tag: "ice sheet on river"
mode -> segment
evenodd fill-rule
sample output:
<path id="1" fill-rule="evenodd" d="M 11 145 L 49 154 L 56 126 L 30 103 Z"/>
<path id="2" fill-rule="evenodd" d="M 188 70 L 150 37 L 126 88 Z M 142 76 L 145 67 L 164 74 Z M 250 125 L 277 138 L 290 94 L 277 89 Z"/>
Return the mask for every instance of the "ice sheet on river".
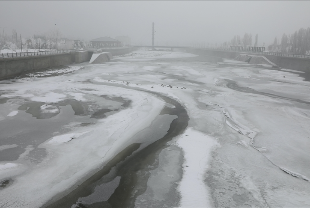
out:
<path id="1" fill-rule="evenodd" d="M 137 92 L 133 90 L 127 90 L 114 87 L 99 85 L 94 85 L 87 83 L 78 83 L 79 76 L 76 76 L 77 82 L 69 81 L 67 76 L 61 77 L 52 77 L 48 79 L 37 80 L 34 82 L 22 82 L 14 84 L 14 86 L 4 86 L 3 90 L 10 89 L 11 93 L 6 94 L 7 98 L 16 96 L 41 102 L 52 103 L 58 102 L 71 96 L 72 92 L 78 92 L 87 95 L 111 95 L 124 97 L 132 101 L 131 107 L 121 111 L 102 120 L 95 125 L 82 128 L 88 133 L 82 132 L 71 133 L 66 135 L 56 136 L 49 141 L 40 145 L 41 148 L 46 148 L 50 155 L 40 163 L 41 164 L 23 169 L 13 184 L 6 188 L 0 193 L 1 197 L 1 206 L 5 205 L 8 207 L 39 207 L 57 193 L 64 191 L 69 187 L 76 185 L 80 179 L 85 177 L 93 170 L 101 166 L 105 161 L 109 161 L 118 151 L 125 147 L 133 141 L 128 141 L 136 132 L 150 125 L 155 116 L 159 114 L 164 104 L 164 102 L 155 97 L 143 92 Z M 8 163 L 5 163 L 0 171 L 0 181 L 9 176 L 4 172 L 4 167 L 9 167 Z M 75 79 L 70 76 L 70 80 Z M 42 86 L 39 90 L 38 85 Z"/>
<path id="2" fill-rule="evenodd" d="M 243 207 L 250 204 L 257 207 L 310 207 L 310 189 L 309 185 L 310 169 L 309 137 L 310 133 L 309 83 L 304 81 L 299 75 L 285 71 L 265 69 L 248 65 L 237 66 L 232 62 L 225 67 L 199 62 L 172 62 L 163 60 L 164 57 L 191 57 L 195 55 L 178 52 L 146 51 L 138 51 L 127 55 L 116 57 L 117 61 L 98 66 L 92 65 L 83 66 L 88 70 L 78 71 L 69 76 L 50 77 L 42 79 L 34 77 L 32 83 L 25 80 L 18 80 L 13 84 L 2 84 L 0 89 L 6 92 L 0 96 L 5 98 L 38 99 L 51 105 L 64 99 L 71 98 L 82 100 L 95 96 L 107 95 L 121 97 L 133 101 L 132 106 L 101 120 L 92 126 L 74 129 L 64 142 L 58 145 L 43 143 L 40 147 L 47 149 L 49 156 L 42 162 L 32 168 L 14 161 L 16 172 L 6 172 L 2 179 L 19 175 L 13 183 L 0 192 L 1 203 L 13 207 L 37 207 L 56 194 L 71 187 L 105 161 L 112 157 L 123 147 L 134 141 L 127 141 L 137 130 L 149 125 L 165 104 L 163 101 L 145 92 L 137 91 L 142 89 L 164 94 L 178 101 L 185 107 L 190 118 L 189 129 L 185 131 L 182 137 L 176 138 L 173 142 L 184 149 L 183 176 L 179 190 L 181 194 L 180 206 L 191 205 L 195 202 L 203 206 L 207 204 L 217 207 Z M 190 186 L 191 182 L 195 183 L 201 192 L 192 195 Z M 232 80 L 241 88 L 235 89 L 227 87 L 227 80 Z M 10 113 L 17 110 L 14 104 L 5 106 L 10 110 L 4 114 L 3 119 Z M 43 180 L 43 182 L 34 186 L 32 181 Z M 190 134 L 194 135 L 190 143 L 188 139 Z M 88 132 L 80 136 L 73 136 L 83 132 Z M 215 144 L 216 149 L 209 148 Z M 197 149 L 198 154 L 191 149 Z M 38 89 L 37 85 L 44 86 Z M 161 58 L 160 62 L 155 59 Z"/>

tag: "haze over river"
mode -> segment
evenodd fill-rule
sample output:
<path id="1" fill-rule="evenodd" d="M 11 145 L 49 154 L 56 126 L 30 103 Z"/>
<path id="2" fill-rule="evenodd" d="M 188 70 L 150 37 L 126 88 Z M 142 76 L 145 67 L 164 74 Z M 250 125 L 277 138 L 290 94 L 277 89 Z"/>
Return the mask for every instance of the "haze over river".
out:
<path id="1" fill-rule="evenodd" d="M 217 63 L 215 58 L 203 57 L 179 51 L 151 51 L 141 49 L 123 56 L 119 56 L 104 64 L 91 64 L 85 63 L 28 75 L 22 78 L 0 81 L 0 207 L 222 207 L 310 207 L 310 83 L 304 80 L 302 72 L 284 69 L 280 70 L 264 65 L 251 65 L 236 61 L 224 60 Z"/>

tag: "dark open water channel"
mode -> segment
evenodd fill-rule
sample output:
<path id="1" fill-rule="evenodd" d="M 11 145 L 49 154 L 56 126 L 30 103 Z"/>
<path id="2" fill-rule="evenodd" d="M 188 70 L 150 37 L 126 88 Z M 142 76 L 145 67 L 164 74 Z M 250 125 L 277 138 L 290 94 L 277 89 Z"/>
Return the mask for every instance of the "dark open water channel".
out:
<path id="1" fill-rule="evenodd" d="M 164 119 L 157 119 L 152 123 L 150 127 L 141 131 L 135 135 L 135 140 L 140 142 L 130 144 L 119 153 L 92 176 L 81 184 L 76 187 L 69 193 L 65 195 L 62 193 L 55 197 L 43 207 L 49 208 L 56 207 L 78 207 L 82 208 L 109 207 L 133 207 L 136 197 L 143 193 L 146 189 L 148 179 L 150 175 L 149 171 L 154 169 L 158 166 L 157 161 L 158 155 L 163 148 L 167 146 L 167 142 L 184 131 L 188 124 L 189 117 L 184 107 L 176 101 L 166 96 L 157 93 L 145 91 L 159 97 L 169 104 L 176 108 L 165 107 L 159 116 L 160 117 L 164 116 Z M 140 173 L 138 177 L 138 170 Z"/>

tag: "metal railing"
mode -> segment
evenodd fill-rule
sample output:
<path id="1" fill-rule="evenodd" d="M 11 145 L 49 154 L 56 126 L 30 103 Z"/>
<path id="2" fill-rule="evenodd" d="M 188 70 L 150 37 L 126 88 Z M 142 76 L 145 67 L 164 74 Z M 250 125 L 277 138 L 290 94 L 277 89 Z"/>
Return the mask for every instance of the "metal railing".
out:
<path id="1" fill-rule="evenodd" d="M 20 52 L 0 53 L 0 58 L 11 58 L 22 57 L 37 56 L 41 56 L 52 55 L 59 54 L 70 53 L 70 50 L 52 50 L 50 51 L 40 51 L 32 52 L 26 51 Z"/>

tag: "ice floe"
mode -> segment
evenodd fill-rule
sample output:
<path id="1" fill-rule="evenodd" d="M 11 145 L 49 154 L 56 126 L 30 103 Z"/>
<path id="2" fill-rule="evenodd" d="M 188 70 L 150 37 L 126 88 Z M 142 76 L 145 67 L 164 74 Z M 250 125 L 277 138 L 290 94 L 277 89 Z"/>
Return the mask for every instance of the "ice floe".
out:
<path id="1" fill-rule="evenodd" d="M 126 146 L 135 141 L 129 141 L 137 132 L 149 126 L 155 117 L 160 113 L 164 106 L 164 102 L 148 93 L 118 87 L 89 83 L 78 83 L 79 77 L 75 78 L 71 77 L 74 83 L 64 81 L 67 77 L 52 77 L 32 82 L 21 82 L 14 86 L 15 90 L 7 94 L 10 96 L 22 96 L 27 93 L 27 98 L 33 100 L 47 103 L 40 110 L 47 110 L 54 104 L 48 104 L 61 101 L 72 94 L 77 87 L 79 90 L 86 89 L 93 89 L 89 91 L 84 90 L 83 93 L 87 93 L 93 95 L 103 95 L 118 96 L 132 101 L 130 107 L 99 121 L 95 125 L 84 127 L 84 132 L 89 132 L 82 135 L 78 130 L 55 136 L 45 143 L 40 145 L 39 148 L 46 148 L 48 153 L 47 157 L 44 161 L 29 169 L 23 174 L 19 176 L 17 181 L 8 187 L 0 194 L 2 199 L 0 205 L 6 204 L 9 208 L 18 204 L 18 207 L 40 207 L 55 195 L 60 192 L 67 190 L 89 174 L 93 170 L 107 162 Z M 35 186 L 32 185 L 34 180 L 37 182 Z M 27 187 L 27 194 L 23 191 Z M 89 78 L 95 75 L 88 74 Z M 39 84 L 42 88 L 36 88 Z M 77 97 L 81 94 L 73 94 Z M 12 177 L 15 175 L 10 172 Z"/>

